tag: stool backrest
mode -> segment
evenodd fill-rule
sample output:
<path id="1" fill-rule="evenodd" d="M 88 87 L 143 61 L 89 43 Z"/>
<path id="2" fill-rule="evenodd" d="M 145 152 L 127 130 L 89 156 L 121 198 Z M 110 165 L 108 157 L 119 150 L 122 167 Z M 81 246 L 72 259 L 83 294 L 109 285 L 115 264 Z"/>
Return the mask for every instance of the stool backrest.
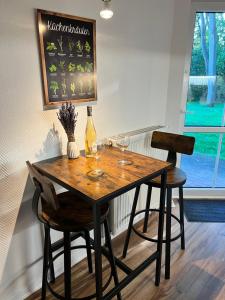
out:
<path id="1" fill-rule="evenodd" d="M 28 161 L 26 162 L 29 172 L 30 176 L 32 180 L 32 181 L 36 187 L 40 187 L 41 191 L 41 195 L 40 193 L 41 198 L 45 200 L 46 204 L 50 206 L 52 209 L 57 210 L 59 207 L 58 199 L 56 194 L 55 189 L 52 183 L 48 178 L 43 175 Z"/>
<path id="2" fill-rule="evenodd" d="M 177 153 L 185 154 L 189 155 L 193 154 L 194 146 L 195 142 L 195 138 L 193 137 L 181 135 L 170 133 L 164 132 L 154 131 L 152 136 L 151 145 L 154 148 L 160 149 L 169 151 L 168 152 L 168 154 L 167 161 L 171 163 L 172 163 L 174 167 L 176 165 Z"/>

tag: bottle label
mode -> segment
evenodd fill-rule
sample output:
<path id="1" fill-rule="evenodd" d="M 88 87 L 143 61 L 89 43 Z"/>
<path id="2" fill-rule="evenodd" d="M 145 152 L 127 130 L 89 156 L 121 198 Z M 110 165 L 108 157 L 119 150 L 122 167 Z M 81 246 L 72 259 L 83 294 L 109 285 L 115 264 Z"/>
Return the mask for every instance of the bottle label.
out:
<path id="1" fill-rule="evenodd" d="M 92 116 L 92 107 L 91 106 L 87 106 L 87 116 Z"/>

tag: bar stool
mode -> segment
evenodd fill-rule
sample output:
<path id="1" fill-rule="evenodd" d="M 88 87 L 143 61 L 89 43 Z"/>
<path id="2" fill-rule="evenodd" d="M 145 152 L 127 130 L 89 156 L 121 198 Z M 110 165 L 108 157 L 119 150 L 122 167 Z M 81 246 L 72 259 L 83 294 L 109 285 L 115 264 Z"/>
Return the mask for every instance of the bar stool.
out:
<path id="1" fill-rule="evenodd" d="M 33 210 L 38 219 L 44 226 L 44 249 L 41 300 L 46 299 L 46 293 L 47 287 L 54 296 L 58 299 L 72 300 L 81 299 L 87 300 L 92 299 L 97 295 L 93 294 L 82 298 L 71 298 L 71 250 L 86 248 L 89 270 L 89 272 L 92 272 L 91 250 L 93 247 L 90 242 L 90 238 L 89 231 L 93 229 L 92 207 L 84 201 L 70 192 L 65 192 L 57 194 L 51 181 L 49 180 L 43 175 L 27 160 L 27 164 L 31 178 L 36 188 L 33 197 Z M 111 240 L 107 218 L 109 208 L 107 204 L 102 206 L 101 211 L 101 222 L 103 223 L 105 231 L 105 243 L 109 251 L 109 256 L 106 258 L 109 260 L 111 268 L 111 273 L 106 283 L 102 289 L 105 290 L 109 285 L 112 278 L 113 277 L 115 285 L 118 285 L 118 277 L 112 250 Z M 51 280 L 54 275 L 54 268 L 53 263 L 60 255 L 64 255 L 64 297 L 53 290 L 48 281 L 48 271 L 50 268 Z M 63 232 L 63 250 L 53 257 L 51 249 L 50 228 L 62 232 Z M 80 245 L 71 247 L 71 233 L 76 233 L 78 237 L 82 236 L 86 240 L 86 245 Z M 121 299 L 120 293 L 118 293 L 116 298 Z"/>
<path id="2" fill-rule="evenodd" d="M 186 136 L 163 132 L 154 131 L 152 136 L 151 147 L 168 151 L 167 161 L 172 164 L 170 169 L 168 169 L 166 186 L 167 196 L 165 212 L 166 216 L 166 238 L 162 242 L 166 244 L 165 265 L 165 278 L 170 279 L 170 254 L 171 242 L 181 238 L 181 249 L 185 249 L 184 220 L 183 197 L 183 186 L 186 181 L 186 174 L 180 169 L 176 167 L 177 159 L 177 153 L 180 153 L 190 155 L 193 153 L 195 138 L 193 137 Z M 161 187 L 161 177 L 159 176 L 145 183 L 148 185 L 148 189 L 146 203 L 146 208 L 137 212 L 133 210 L 130 217 L 130 221 L 124 246 L 123 252 L 123 256 L 125 259 L 127 252 L 131 231 L 132 230 L 142 238 L 152 242 L 157 242 L 157 239 L 148 237 L 137 230 L 133 225 L 133 221 L 135 216 L 141 213 L 145 213 L 143 229 L 143 233 L 147 232 L 149 212 L 154 211 L 158 212 L 158 209 L 150 209 L 152 187 L 159 188 Z M 180 218 L 171 213 L 172 191 L 175 188 L 179 188 L 179 204 Z M 175 219 L 180 225 L 180 233 L 176 236 L 171 238 L 171 218 Z"/>

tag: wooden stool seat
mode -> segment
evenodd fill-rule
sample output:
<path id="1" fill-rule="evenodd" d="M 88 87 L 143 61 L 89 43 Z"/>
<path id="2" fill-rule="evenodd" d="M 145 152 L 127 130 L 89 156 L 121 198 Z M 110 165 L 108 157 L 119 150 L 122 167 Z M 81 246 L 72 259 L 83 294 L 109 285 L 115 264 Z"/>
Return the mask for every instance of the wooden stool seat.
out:
<path id="1" fill-rule="evenodd" d="M 57 196 L 59 203 L 59 207 L 56 211 L 49 206 L 43 204 L 42 212 L 41 217 L 48 223 L 50 227 L 56 230 L 64 231 L 77 232 L 81 231 L 85 229 L 89 230 L 93 229 L 93 216 L 92 207 L 87 203 L 83 200 L 80 199 L 72 193 L 70 191 L 58 194 Z M 101 206 L 101 219 L 102 223 L 106 217 L 108 213 L 109 208 L 108 204 Z"/>
<path id="2" fill-rule="evenodd" d="M 186 174 L 180 168 L 174 167 L 175 168 L 168 169 L 167 176 L 166 188 L 176 188 L 184 185 L 186 181 Z M 160 188 L 161 186 L 161 176 L 159 176 L 148 182 L 147 183 L 147 184 L 153 186 L 151 187 L 156 187 Z"/>

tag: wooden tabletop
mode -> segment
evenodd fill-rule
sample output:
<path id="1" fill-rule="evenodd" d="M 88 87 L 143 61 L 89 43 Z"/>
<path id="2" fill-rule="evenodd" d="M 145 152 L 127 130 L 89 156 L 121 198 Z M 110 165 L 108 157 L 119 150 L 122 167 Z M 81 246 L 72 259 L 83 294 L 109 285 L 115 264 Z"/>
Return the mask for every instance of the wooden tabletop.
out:
<path id="1" fill-rule="evenodd" d="M 171 165 L 167 162 L 125 150 L 124 156 L 120 150 L 114 147 L 108 147 L 98 152 L 101 159 L 97 160 L 94 158 L 86 158 L 85 156 L 81 156 L 77 159 L 68 159 L 67 156 L 62 156 L 35 163 L 34 165 L 45 175 L 67 189 L 76 193 L 93 202 L 105 199 L 113 198 L 148 180 L 153 176 L 158 175 L 163 170 L 169 167 Z M 104 175 L 98 178 L 92 178 L 87 174 L 95 168 L 99 168 L 104 171 Z M 121 166 L 117 161 L 123 158 L 134 162 L 130 165 Z"/>

